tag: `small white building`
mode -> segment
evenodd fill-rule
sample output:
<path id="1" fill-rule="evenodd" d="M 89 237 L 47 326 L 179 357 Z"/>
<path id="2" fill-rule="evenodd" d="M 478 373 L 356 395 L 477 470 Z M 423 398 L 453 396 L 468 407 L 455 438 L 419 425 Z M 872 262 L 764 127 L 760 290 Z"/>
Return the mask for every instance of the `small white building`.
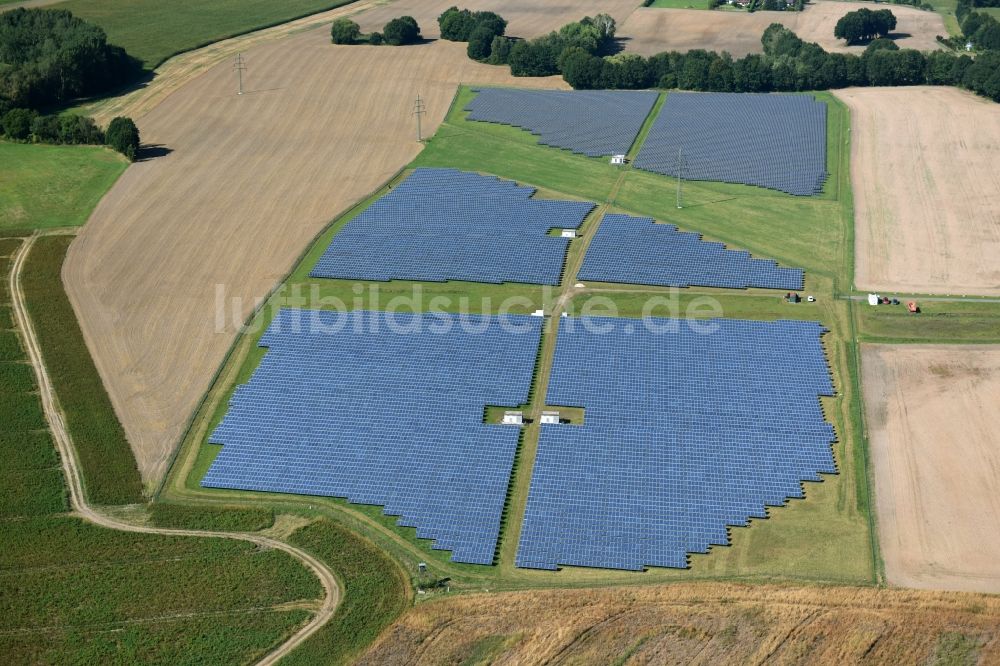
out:
<path id="1" fill-rule="evenodd" d="M 618 154 L 612 156 L 610 163 L 613 165 L 623 165 L 627 164 L 627 160 L 626 155 L 622 154 Z"/>
<path id="2" fill-rule="evenodd" d="M 880 296 L 875 293 L 868 293 L 868 301 L 869 305 L 875 306 L 879 305 L 880 301 Z"/>
<path id="3" fill-rule="evenodd" d="M 538 309 L 538 310 L 533 311 L 531 316 L 542 317 L 543 317 L 545 313 L 543 309 Z"/>
<path id="4" fill-rule="evenodd" d="M 541 417 L 541 424 L 556 424 L 560 423 L 560 416 L 558 411 L 543 411 Z"/>
<path id="5" fill-rule="evenodd" d="M 560 235 L 564 238 L 576 238 L 577 234 L 575 229 L 562 229 Z"/>
<path id="6" fill-rule="evenodd" d="M 509 425 L 516 425 L 520 426 L 523 425 L 523 413 L 519 411 L 505 411 L 502 422 L 502 424 Z"/>

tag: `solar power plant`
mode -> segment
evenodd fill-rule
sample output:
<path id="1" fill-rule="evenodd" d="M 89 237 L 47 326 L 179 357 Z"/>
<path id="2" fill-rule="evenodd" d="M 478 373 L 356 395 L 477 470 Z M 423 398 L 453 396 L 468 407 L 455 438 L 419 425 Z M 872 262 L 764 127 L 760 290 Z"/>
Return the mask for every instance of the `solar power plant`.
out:
<path id="1" fill-rule="evenodd" d="M 578 278 L 584 280 L 633 284 L 685 287 L 693 285 L 726 288 L 746 288 L 751 287 L 799 290 L 803 288 L 804 277 L 801 269 L 781 268 L 772 260 L 752 258 L 748 251 L 727 250 L 722 243 L 702 241 L 700 234 L 680 231 L 673 225 L 656 223 L 652 218 L 630 216 L 622 214 L 606 214 L 587 250 Z"/>
<path id="2" fill-rule="evenodd" d="M 470 111 L 469 119 L 519 127 L 539 136 L 539 143 L 594 157 L 628 153 L 659 95 L 652 91 L 585 91 L 523 90 L 492 88 L 482 88 L 464 110 Z"/>
<path id="3" fill-rule="evenodd" d="M 818 398 L 835 393 L 820 340 L 825 330 L 816 322 L 781 321 L 701 320 L 712 332 L 695 330 L 687 321 L 664 319 L 634 320 L 618 318 L 562 319 L 546 404 L 584 407 L 584 425 L 542 424 L 516 560 L 519 567 L 555 570 L 560 565 L 641 570 L 647 566 L 686 568 L 689 553 L 704 553 L 711 545 L 729 545 L 727 526 L 745 526 L 752 517 L 766 518 L 765 506 L 782 506 L 788 498 L 803 497 L 802 480 L 819 481 L 821 473 L 836 473 L 831 445 L 836 435 L 824 418 Z"/>
<path id="4" fill-rule="evenodd" d="M 250 380 L 236 389 L 225 416 L 208 441 L 223 445 L 201 486 L 339 497 L 357 504 L 382 505 L 387 515 L 399 516 L 398 525 L 417 528 L 416 536 L 435 540 L 433 548 L 452 551 L 452 561 L 491 565 L 520 428 L 482 423 L 485 405 L 514 406 L 527 402 L 543 319 L 527 316 L 495 317 L 399 314 L 358 311 L 349 313 L 282 309 L 259 343 L 268 350 Z"/>
<path id="5" fill-rule="evenodd" d="M 677 177 L 679 164 L 683 178 L 754 185 L 803 196 L 820 193 L 826 177 L 826 105 L 809 96 L 793 95 L 742 93 L 696 93 L 670 92 L 634 162 L 636 168 Z"/>
<path id="6" fill-rule="evenodd" d="M 417 169 L 405 180 L 348 223 L 334 238 L 311 272 L 312 277 L 378 281 L 401 280 L 441 281 L 456 280 L 489 283 L 511 282 L 556 285 L 561 280 L 569 239 L 547 235 L 554 228 L 578 228 L 595 204 L 588 202 L 532 199 L 535 189 L 502 179 L 450 169 Z"/>

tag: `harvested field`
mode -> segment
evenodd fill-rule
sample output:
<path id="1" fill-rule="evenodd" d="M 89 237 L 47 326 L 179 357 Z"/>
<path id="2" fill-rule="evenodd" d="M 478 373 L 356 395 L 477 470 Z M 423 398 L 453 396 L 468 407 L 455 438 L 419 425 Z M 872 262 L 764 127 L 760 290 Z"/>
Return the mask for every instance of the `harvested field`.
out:
<path id="1" fill-rule="evenodd" d="M 1000 658 L 1000 600 L 979 595 L 851 588 L 807 588 L 713 584 L 683 584 L 659 587 L 519 592 L 489 595 L 470 595 L 416 605 L 391 627 L 360 660 L 361 664 L 560 663 L 692 663 L 715 664 L 775 663 L 977 663 L 993 663 Z"/>
<path id="2" fill-rule="evenodd" d="M 563 0 L 540 2 L 536 0 L 468 0 L 456 4 L 462 8 L 477 11 L 489 10 L 496 12 L 509 21 L 506 34 L 519 37 L 533 37 L 557 29 L 563 25 L 597 13 L 607 13 L 614 17 L 619 27 L 640 3 L 640 0 L 608 0 L 601 2 L 590 0 Z M 389 3 L 384 3 L 354 18 L 365 32 L 380 30 L 390 20 L 402 15 L 410 15 L 416 19 L 425 38 L 438 38 L 440 34 L 437 22 L 438 16 L 450 7 L 456 5 L 455 0 L 397 0 Z"/>
<path id="3" fill-rule="evenodd" d="M 755 13 L 677 9 L 638 8 L 620 27 L 618 33 L 624 40 L 625 50 L 648 55 L 670 50 L 685 51 L 692 49 L 725 50 L 736 56 L 762 52 L 761 35 L 771 23 L 781 23 L 791 29 L 807 42 L 817 42 L 828 51 L 861 53 L 863 46 L 846 47 L 843 41 L 833 38 L 834 26 L 841 16 L 862 7 L 870 7 L 870 3 L 820 1 L 808 5 L 803 12 L 774 12 L 760 11 Z M 940 15 L 910 7 L 894 5 L 890 8 L 899 21 L 894 37 L 899 47 L 926 50 L 937 49 L 936 35 L 948 35 Z"/>
<path id="4" fill-rule="evenodd" d="M 918 87 L 910 88 L 849 89 L 835 92 L 853 111 L 852 177 L 855 200 L 855 285 L 861 289 L 881 289 L 920 293 L 1000 295 L 1000 168 L 1000 108 L 994 103 L 951 87 Z"/>
<path id="5" fill-rule="evenodd" d="M 466 58 L 465 45 L 441 41 L 410 47 L 332 46 L 325 26 L 247 51 L 246 95 L 237 96 L 230 61 L 224 61 L 177 89 L 138 121 L 145 142 L 159 147 L 160 156 L 132 165 L 102 201 L 69 253 L 63 276 L 88 343 L 147 483 L 158 481 L 191 413 L 232 341 L 241 322 L 293 264 L 299 254 L 328 221 L 382 183 L 420 152 L 410 111 L 417 92 L 426 100 L 425 133 L 430 134 L 442 120 L 459 82 L 514 83 L 506 69 L 478 64 Z M 564 87 L 560 79 L 516 79 L 518 85 Z M 224 297 L 225 312 L 217 311 L 217 288 Z"/>
<path id="6" fill-rule="evenodd" d="M 1000 347 L 964 346 L 864 346 L 862 361 L 862 376 L 868 423 L 879 534 L 888 582 L 909 587 L 1000 593 L 1000 497 L 997 493 L 1000 468 Z"/>

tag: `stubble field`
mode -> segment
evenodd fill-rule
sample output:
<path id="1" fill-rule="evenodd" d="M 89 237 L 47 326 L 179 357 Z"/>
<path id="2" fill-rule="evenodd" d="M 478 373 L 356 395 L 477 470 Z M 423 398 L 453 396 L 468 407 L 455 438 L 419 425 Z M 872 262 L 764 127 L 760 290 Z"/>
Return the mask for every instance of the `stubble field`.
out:
<path id="1" fill-rule="evenodd" d="M 879 534 L 888 583 L 915 588 L 1000 592 L 1000 499 L 996 491 L 996 476 L 1000 468 L 1000 439 L 996 427 L 1000 413 L 1000 346 L 873 346 L 863 346 L 862 366 Z"/>
<path id="2" fill-rule="evenodd" d="M 851 108 L 853 118 L 852 177 L 855 200 L 855 285 L 860 289 L 879 289 L 918 293 L 1000 295 L 1000 195 L 1000 173 L 995 166 L 1000 160 L 1000 106 L 971 94 L 949 87 L 845 89 L 835 94 Z"/>
<path id="3" fill-rule="evenodd" d="M 715 584 L 683 584 L 657 587 L 519 592 L 489 595 L 474 595 L 417 605 L 388 630 L 358 663 L 367 664 L 439 664 L 443 663 L 548 664 L 654 664 L 677 663 L 720 664 L 944 663 L 949 664 L 992 663 L 1000 657 L 1000 605 L 995 598 L 976 595 L 850 588 L 809 588 Z"/>
<path id="4" fill-rule="evenodd" d="M 827 51 L 860 53 L 865 46 L 848 46 L 833 36 L 835 23 L 845 14 L 863 7 L 871 7 L 870 3 L 821 1 L 809 4 L 803 12 L 779 12 L 759 11 L 755 13 L 677 9 L 638 8 L 618 30 L 627 50 L 647 55 L 674 50 L 683 52 L 693 49 L 727 51 L 736 56 L 762 52 L 761 35 L 771 23 L 782 23 L 808 42 L 817 42 Z M 940 15 L 910 7 L 892 5 L 891 10 L 897 18 L 896 41 L 900 47 L 933 50 L 939 48 L 935 36 L 948 35 Z"/>

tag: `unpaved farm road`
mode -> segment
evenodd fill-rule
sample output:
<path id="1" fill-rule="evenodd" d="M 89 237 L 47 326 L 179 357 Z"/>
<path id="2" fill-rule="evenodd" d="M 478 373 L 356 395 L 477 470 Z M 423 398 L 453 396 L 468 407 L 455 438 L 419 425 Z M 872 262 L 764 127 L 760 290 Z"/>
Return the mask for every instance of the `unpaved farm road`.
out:
<path id="1" fill-rule="evenodd" d="M 28 315 L 20 280 L 23 265 L 37 237 L 38 233 L 25 239 L 14 258 L 9 280 L 15 324 L 20 331 L 38 382 L 43 408 L 59 452 L 73 513 L 86 521 L 105 528 L 122 531 L 161 535 L 222 538 L 246 541 L 268 548 L 280 550 L 299 560 L 319 578 L 324 590 L 324 598 L 319 609 L 311 620 L 285 642 L 258 662 L 258 666 L 275 664 L 320 629 L 333 617 L 340 600 L 340 589 L 332 570 L 305 551 L 275 539 L 251 533 L 236 533 L 201 530 L 167 529 L 132 524 L 104 515 L 88 504 L 84 493 L 74 445 L 66 427 L 51 384 L 32 323 Z"/>

